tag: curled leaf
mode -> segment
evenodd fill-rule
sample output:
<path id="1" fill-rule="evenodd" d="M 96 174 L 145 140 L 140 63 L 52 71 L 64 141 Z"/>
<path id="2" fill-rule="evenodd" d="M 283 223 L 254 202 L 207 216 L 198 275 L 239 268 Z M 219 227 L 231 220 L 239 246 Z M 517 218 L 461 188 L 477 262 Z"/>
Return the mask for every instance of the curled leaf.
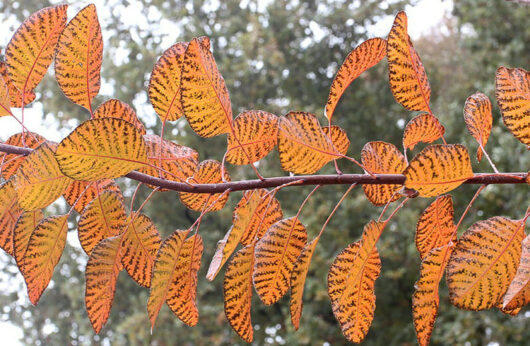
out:
<path id="1" fill-rule="evenodd" d="M 296 262 L 292 273 L 290 282 L 291 290 L 290 309 L 291 321 L 295 329 L 298 330 L 303 308 L 303 293 L 306 279 L 313 253 L 318 242 L 318 238 L 306 244 Z"/>

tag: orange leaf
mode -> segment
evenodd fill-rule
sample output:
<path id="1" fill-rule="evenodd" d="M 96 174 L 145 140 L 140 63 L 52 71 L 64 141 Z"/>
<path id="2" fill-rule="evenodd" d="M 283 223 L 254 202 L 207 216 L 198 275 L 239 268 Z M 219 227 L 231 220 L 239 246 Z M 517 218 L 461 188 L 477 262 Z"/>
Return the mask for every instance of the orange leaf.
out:
<path id="1" fill-rule="evenodd" d="M 405 109 L 413 111 L 425 111 L 430 112 L 429 105 L 431 90 L 426 73 L 419 57 L 413 46 L 407 31 L 408 26 L 406 13 L 402 11 L 397 14 L 387 40 L 388 46 L 387 50 L 390 88 L 394 97 Z"/>
<path id="2" fill-rule="evenodd" d="M 232 113 L 229 94 L 225 82 L 218 69 L 213 56 L 209 49 L 209 40 L 206 38 L 194 38 L 189 44 L 186 50 L 182 66 L 181 100 L 184 113 L 191 127 L 199 136 L 208 138 L 225 133 L 229 133 L 232 125 Z"/>
<path id="3" fill-rule="evenodd" d="M 63 31 L 57 45 L 55 60 L 55 75 L 58 83 L 65 96 L 75 103 L 91 111 L 93 110 L 91 104 L 94 97 L 98 94 L 100 87 L 100 73 L 102 61 L 103 43 L 100 26 L 95 5 L 91 4 L 84 8 L 71 20 Z"/>
<path id="4" fill-rule="evenodd" d="M 131 223 L 131 215 L 127 220 L 127 229 L 123 232 L 122 249 L 123 247 L 122 262 L 123 266 L 134 280 L 139 284 L 146 287 L 150 287 L 152 271 L 156 255 L 161 243 L 161 239 L 157 229 L 149 217 L 144 214 L 140 214 L 134 213 L 132 217 L 134 218 Z"/>
<path id="5" fill-rule="evenodd" d="M 81 245 L 85 252 L 89 255 L 93 249 L 101 240 L 121 234 L 126 226 L 127 217 L 122 194 L 114 191 L 105 191 L 96 196 L 84 209 L 78 222 L 78 235 Z"/>
<path id="6" fill-rule="evenodd" d="M 53 202 L 63 194 L 71 180 L 62 173 L 55 158 L 55 153 L 57 145 L 49 142 L 45 142 L 27 156 L 18 169 L 14 178 L 14 184 L 21 208 L 28 211 L 44 208 Z"/>
<path id="7" fill-rule="evenodd" d="M 464 118 L 467 128 L 470 133 L 477 141 L 482 148 L 484 148 L 488 140 L 492 126 L 492 112 L 491 103 L 488 97 L 482 93 L 478 92 L 467 98 L 464 109 Z M 480 163 L 483 153 L 480 146 L 477 152 L 477 159 Z"/>
<path id="8" fill-rule="evenodd" d="M 417 223 L 415 239 L 416 244 L 421 260 L 434 249 L 446 245 L 451 241 L 456 242 L 456 236 L 454 220 L 453 200 L 451 195 L 444 195 L 439 197 L 423 211 Z"/>
<path id="9" fill-rule="evenodd" d="M 116 283 L 120 270 L 121 235 L 115 237 L 103 239 L 92 251 L 86 266 L 85 275 L 86 279 L 85 300 L 86 310 L 92 325 L 97 334 L 108 320 L 114 297 L 116 287 Z"/>
<path id="10" fill-rule="evenodd" d="M 236 333 L 247 343 L 251 343 L 253 339 L 253 331 L 251 319 L 252 283 L 252 278 L 254 266 L 254 258 L 255 244 L 251 244 L 240 250 L 236 254 L 232 259 L 227 267 L 224 282 L 224 306 L 225 314 L 229 323 Z"/>
<path id="11" fill-rule="evenodd" d="M 471 310 L 482 310 L 497 306 L 500 303 L 516 273 L 521 254 L 521 247 L 524 236 L 524 225 L 520 220 L 516 221 L 503 217 L 495 217 L 475 223 L 461 236 L 450 258 L 447 268 L 447 281 L 451 303 L 460 308 Z"/>
<path id="12" fill-rule="evenodd" d="M 146 144 L 148 161 L 153 166 L 144 166 L 138 170 L 146 174 L 168 180 L 182 182 L 193 175 L 198 165 L 198 153 L 194 150 L 185 146 L 177 144 L 173 142 L 161 139 L 158 135 L 144 135 L 143 137 Z M 155 167 L 163 169 L 159 172 Z M 151 184 L 147 186 L 154 188 Z M 166 189 L 161 189 L 161 191 L 166 191 Z"/>
<path id="13" fill-rule="evenodd" d="M 24 274 L 24 256 L 28 246 L 31 235 L 36 228 L 39 222 L 44 218 L 42 210 L 38 210 L 30 212 L 25 212 L 21 214 L 16 223 L 13 230 L 13 255 L 19 268 L 21 273 Z"/>
<path id="14" fill-rule="evenodd" d="M 12 177 L 26 157 L 24 156 L 8 153 L 0 153 L 1 176 L 6 180 Z M 25 146 L 31 149 L 36 149 L 38 146 L 46 141 L 44 137 L 32 132 L 28 132 L 25 136 Z M 21 147 L 25 147 L 22 141 L 22 133 L 17 133 L 8 138 L 5 144 Z"/>
<path id="15" fill-rule="evenodd" d="M 32 90 L 37 86 L 44 76 L 52 61 L 55 50 L 59 37 L 65 26 L 67 18 L 67 5 L 59 5 L 57 6 L 44 8 L 34 13 L 24 21 L 14 34 L 6 48 L 5 55 L 5 59 L 10 79 L 19 90 L 24 94 L 28 91 Z"/>
<path id="16" fill-rule="evenodd" d="M 516 309 L 524 306 L 530 302 L 530 236 L 527 236 L 522 243 L 522 252 L 520 262 L 516 274 L 509 287 L 504 297 L 502 307 L 506 309 Z"/>
<path id="17" fill-rule="evenodd" d="M 29 297 L 32 304 L 37 304 L 43 292 L 50 282 L 55 267 L 59 261 L 64 249 L 66 242 L 68 227 L 68 215 L 60 215 L 45 218 L 40 222 L 31 235 L 28 244 L 24 257 L 24 270 L 23 274 L 26 282 Z"/>
<path id="18" fill-rule="evenodd" d="M 415 145 L 421 142 L 426 143 L 431 143 L 443 136 L 445 132 L 445 130 L 436 117 L 428 113 L 424 113 L 417 116 L 410 121 L 404 129 L 403 140 L 403 145 L 405 149 L 413 149 Z"/>
<path id="19" fill-rule="evenodd" d="M 365 227 L 361 240 L 351 244 L 342 251 L 335 259 L 330 268 L 328 275 L 328 292 L 332 305 L 333 312 L 340 325 L 344 335 L 349 341 L 358 343 L 362 341 L 368 332 L 374 316 L 376 298 L 374 293 L 375 281 L 379 276 L 381 268 L 381 263 L 377 249 L 376 244 L 384 225 L 377 222 L 371 221 Z"/>
<path id="20" fill-rule="evenodd" d="M 20 90 L 16 87 L 9 77 L 7 70 L 7 66 L 6 66 L 5 62 L 0 62 L 0 76 L 2 77 L 8 88 L 9 93 L 10 105 L 11 108 L 21 108 L 22 104 L 22 94 Z M 34 101 L 36 97 L 35 92 L 27 90 L 24 95 L 25 101 L 25 105 L 26 105 Z"/>
<path id="21" fill-rule="evenodd" d="M 91 181 L 107 178 L 112 179 L 126 174 L 133 170 L 141 167 L 147 163 L 146 146 L 141 134 L 132 124 L 122 119 L 111 118 L 90 119 L 80 125 L 64 139 L 60 143 L 56 152 L 56 158 L 63 173 L 73 179 Z"/>
<path id="22" fill-rule="evenodd" d="M 313 253 L 318 242 L 319 238 L 317 238 L 306 244 L 296 262 L 291 277 L 290 282 L 291 290 L 290 309 L 291 321 L 295 329 L 298 330 L 303 308 L 303 293 L 306 279 Z"/>
<path id="23" fill-rule="evenodd" d="M 415 290 L 412 299 L 413 319 L 416 330 L 418 344 L 422 346 L 429 344 L 430 339 L 439 308 L 439 283 L 444 273 L 445 269 L 453 248 L 453 246 L 445 245 L 431 250 L 423 259 L 420 271 L 420 279 L 414 284 Z"/>
<path id="24" fill-rule="evenodd" d="M 430 197 L 437 196 L 452 190 L 459 186 L 466 180 L 473 177 L 473 173 L 469 156 L 465 147 L 458 144 L 443 145 L 431 145 L 425 148 L 417 155 L 413 158 L 403 173 L 406 176 L 405 187 L 417 190 L 421 197 Z"/>
<path id="25" fill-rule="evenodd" d="M 184 55 L 188 44 L 187 42 L 178 42 L 165 51 L 155 64 L 150 77 L 148 92 L 150 101 L 153 107 L 163 122 L 167 120 L 172 121 L 178 120 L 183 114 L 181 99 L 181 82 L 182 64 L 184 59 Z"/>
<path id="26" fill-rule="evenodd" d="M 63 194 L 63 196 L 69 205 L 74 207 L 74 208 L 78 213 L 82 213 L 86 206 L 93 200 L 105 191 L 112 191 L 121 194 L 121 190 L 114 180 L 108 179 L 102 179 L 94 182 L 80 181 L 71 181 Z"/>
<path id="27" fill-rule="evenodd" d="M 182 192 L 180 194 L 180 198 L 182 202 L 187 208 L 198 211 L 201 211 L 206 208 L 209 208 L 212 203 L 216 201 L 209 211 L 216 211 L 222 209 L 228 200 L 229 195 L 227 192 L 222 198 L 218 198 L 223 194 L 194 193 Z M 198 165 L 194 174 L 191 180 L 192 183 L 201 184 L 213 184 L 222 182 L 221 173 L 221 164 L 215 160 L 205 160 Z M 230 181 L 230 177 L 225 170 L 225 180 Z"/>
<path id="28" fill-rule="evenodd" d="M 18 203 L 17 195 L 13 184 L 12 179 L 0 185 L 0 247 L 9 254 L 13 256 L 13 230 L 18 218 L 23 212 Z"/>
<path id="29" fill-rule="evenodd" d="M 278 138 L 278 117 L 268 112 L 251 110 L 240 114 L 236 118 L 234 122 L 234 132 L 229 134 L 226 160 L 232 164 L 241 165 L 250 164 L 259 161 L 264 157 L 276 146 Z"/>
<path id="30" fill-rule="evenodd" d="M 406 160 L 402 153 L 392 144 L 380 141 L 366 143 L 363 148 L 361 154 L 362 163 L 365 169 L 373 173 L 382 174 L 401 174 L 404 170 L 406 166 Z M 376 184 L 362 185 L 365 194 L 371 203 L 378 206 L 385 205 L 389 200 L 394 201 L 401 197 L 393 194 L 402 186 L 397 184 L 376 185 Z"/>
<path id="31" fill-rule="evenodd" d="M 331 141 L 322 129 L 316 116 L 310 113 L 302 112 L 291 112 L 280 118 L 279 127 L 279 139 L 278 148 L 282 169 L 297 174 L 313 174 L 330 161 L 341 156 L 334 151 Z"/>
<path id="32" fill-rule="evenodd" d="M 325 135 L 329 137 L 333 145 L 335 150 L 343 155 L 346 155 L 350 144 L 350 140 L 348 139 L 347 134 L 343 129 L 335 125 L 331 125 L 331 137 L 329 131 L 329 127 L 323 127 L 322 129 Z"/>
<path id="33" fill-rule="evenodd" d="M 296 217 L 292 217 L 287 219 L 283 219 L 273 224 L 261 239 L 257 242 L 255 254 L 255 266 L 253 276 L 253 280 L 256 291 L 265 305 L 270 305 L 276 302 L 286 293 L 290 286 L 290 279 L 296 261 L 307 241 L 307 233 L 303 224 Z"/>
<path id="34" fill-rule="evenodd" d="M 326 117 L 331 121 L 332 116 L 337 105 L 341 97 L 350 84 L 365 71 L 375 65 L 386 56 L 387 45 L 385 40 L 380 38 L 373 38 L 363 42 L 352 51 L 348 55 L 339 69 L 332 83 L 325 110 Z"/>
<path id="35" fill-rule="evenodd" d="M 5 116 L 7 116 L 12 114 L 11 110 L 8 86 L 7 85 L 2 76 L 0 76 L 0 117 Z"/>
<path id="36" fill-rule="evenodd" d="M 109 99 L 103 103 L 95 110 L 93 115 L 93 119 L 108 118 L 115 118 L 122 119 L 130 123 L 135 126 L 138 131 L 141 135 L 146 135 L 146 130 L 142 122 L 138 118 L 133 108 L 129 105 L 117 99 Z"/>

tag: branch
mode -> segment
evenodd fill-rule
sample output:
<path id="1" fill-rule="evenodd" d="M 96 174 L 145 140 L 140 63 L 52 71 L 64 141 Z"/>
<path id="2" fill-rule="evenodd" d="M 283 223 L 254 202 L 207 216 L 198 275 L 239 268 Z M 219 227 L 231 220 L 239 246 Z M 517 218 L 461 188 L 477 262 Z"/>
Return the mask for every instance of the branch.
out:
<path id="1" fill-rule="evenodd" d="M 198 184 L 190 185 L 158 178 L 135 171 L 133 171 L 124 176 L 134 180 L 159 187 L 176 191 L 198 193 L 220 193 L 229 189 L 232 191 L 250 190 L 264 188 L 272 188 L 295 181 L 301 181 L 295 185 L 350 185 L 354 183 L 383 185 L 384 184 L 404 184 L 405 180 L 405 176 L 401 174 L 375 174 L 375 178 L 367 174 L 345 174 L 297 176 L 288 176 L 267 178 L 264 180 L 257 179 L 214 184 Z M 481 173 L 476 174 L 471 178 L 465 181 L 464 184 L 525 184 L 526 172 L 520 172 L 516 173 L 495 173 L 491 174 Z M 27 155 L 32 152 L 32 149 L 19 147 L 0 143 L 0 152 L 3 152 L 20 155 Z"/>

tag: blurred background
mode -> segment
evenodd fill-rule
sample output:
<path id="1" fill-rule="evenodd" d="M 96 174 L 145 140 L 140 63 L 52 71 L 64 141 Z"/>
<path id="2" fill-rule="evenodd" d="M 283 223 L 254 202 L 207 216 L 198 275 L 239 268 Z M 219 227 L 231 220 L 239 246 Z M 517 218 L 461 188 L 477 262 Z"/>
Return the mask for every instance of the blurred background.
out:
<path id="1" fill-rule="evenodd" d="M 295 109 L 316 113 L 324 124 L 323 110 L 334 74 L 348 53 L 366 38 L 388 35 L 395 13 L 404 8 L 409 14 L 409 28 L 416 48 L 423 61 L 432 87 L 432 109 L 446 128 L 447 142 L 466 144 L 472 156 L 474 171 L 491 172 L 485 160 L 479 165 L 473 156 L 478 146 L 466 131 L 462 115 L 465 99 L 478 90 L 488 94 L 494 106 L 494 127 L 486 148 L 501 171 L 526 171 L 530 166 L 530 153 L 504 128 L 494 97 L 494 79 L 497 66 L 530 68 L 530 5 L 502 0 L 419 1 L 399 0 L 242 1 L 96 0 L 104 41 L 103 85 L 94 105 L 114 96 L 132 105 L 151 133 L 159 133 L 161 124 L 146 97 L 150 70 L 162 52 L 176 42 L 202 35 L 209 35 L 218 66 L 226 81 L 235 114 L 248 109 L 259 109 L 281 115 Z M 138 286 L 124 273 L 120 274 L 115 300 L 107 326 L 95 336 L 84 308 L 84 269 L 87 259 L 77 240 L 76 225 L 72 223 L 65 252 L 37 308 L 29 303 L 21 276 L 11 259 L 3 253 L 0 257 L 0 331 L 3 345 L 226 345 L 243 344 L 224 318 L 222 291 L 223 273 L 210 283 L 204 277 L 216 243 L 230 227 L 232 210 L 242 193 L 233 193 L 225 209 L 207 216 L 200 231 L 206 243 L 198 286 L 199 324 L 192 329 L 184 325 L 164 306 L 151 335 L 146 309 L 148 290 Z M 370 205 L 359 188 L 355 190 L 336 214 L 316 250 L 305 287 L 303 315 L 298 333 L 290 325 L 288 295 L 277 304 L 265 308 L 254 295 L 252 315 L 255 344 L 338 345 L 346 343 L 332 313 L 326 290 L 326 276 L 331 261 L 344 246 L 359 239 L 363 226 L 382 210 Z M 416 198 L 397 214 L 378 244 L 384 269 L 376 284 L 377 306 L 372 326 L 364 345 L 416 345 L 411 309 L 411 298 L 420 263 L 413 241 L 417 217 L 432 200 Z M 384 60 L 353 83 L 344 95 L 332 120 L 348 132 L 351 143 L 349 155 L 357 158 L 365 142 L 385 139 L 401 148 L 402 129 L 414 115 L 396 104 L 388 87 L 387 64 Z M 524 309 L 514 318 L 495 310 L 479 312 L 460 311 L 449 304 L 446 286 L 442 281 L 440 310 L 432 338 L 432 345 L 527 345 L 530 338 L 530 311 Z M 36 90 L 38 97 L 26 114 L 27 126 L 51 140 L 60 140 L 90 115 L 63 97 L 51 72 Z M 480 219 L 498 215 L 521 218 L 530 201 L 528 186 L 491 186 L 485 189 L 464 221 L 461 231 Z M 158 193 L 145 209 L 163 236 L 191 224 L 198 215 L 183 208 L 174 192 Z M 192 132 L 184 119 L 166 126 L 166 137 L 198 150 L 201 159 L 221 159 L 227 142 L 223 135 L 213 139 L 201 139 Z M 312 239 L 347 186 L 325 186 L 310 201 L 300 216 Z M 19 24 L 34 11 L 59 1 L 5 0 L 0 3 L 1 43 L 2 51 Z M 290 188 L 278 194 L 286 217 L 294 215 L 308 189 Z M 478 186 L 463 186 L 453 193 L 457 219 Z M 271 153 L 258 167 L 265 176 L 283 175 L 276 153 Z M 9 119 L 1 118 L 0 140 L 5 140 L 20 129 Z M 248 167 L 228 166 L 233 179 L 255 178 Z M 89 3 L 70 0 L 69 19 Z M 128 199 L 135 183 L 125 179 L 119 183 Z M 359 172 L 358 168 L 347 162 L 339 162 L 343 172 Z M 67 208 L 63 202 L 48 208 L 50 214 Z M 331 163 L 319 173 L 334 172 Z M 139 194 L 145 197 L 150 191 L 142 188 Z"/>

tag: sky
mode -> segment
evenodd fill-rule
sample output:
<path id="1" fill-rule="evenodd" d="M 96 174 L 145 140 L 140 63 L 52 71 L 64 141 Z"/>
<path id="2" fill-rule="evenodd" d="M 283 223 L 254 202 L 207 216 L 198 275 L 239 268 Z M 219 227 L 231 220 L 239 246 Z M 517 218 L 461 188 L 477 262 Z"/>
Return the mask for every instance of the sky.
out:
<path id="1" fill-rule="evenodd" d="M 409 26 L 408 30 L 412 40 L 419 38 L 423 33 L 427 33 L 433 28 L 439 25 L 444 16 L 451 12 L 453 4 L 452 0 L 420 0 L 417 5 L 405 8 L 409 19 Z M 42 104 L 36 102 L 25 110 L 26 125 L 30 130 L 43 135 L 50 140 L 59 141 L 67 135 L 73 129 L 75 125 L 58 130 L 53 117 L 43 117 Z M 22 331 L 16 326 L 8 322 L 0 321 L 0 333 L 2 337 L 3 344 L 16 346 L 23 345 L 21 341 Z M 20 132 L 20 125 L 10 117 L 1 117 L 0 122 L 0 140 L 5 140 L 13 134 Z M 394 18 L 391 16 L 384 18 L 376 25 L 368 30 L 375 36 L 386 37 L 391 27 Z M 138 4 L 135 0 L 130 0 L 123 17 L 141 23 L 146 21 L 137 15 L 139 11 Z M 175 25 L 169 21 L 162 21 L 159 30 L 160 34 L 170 34 L 166 37 L 174 37 Z M 0 48 L 4 49 L 12 34 L 3 30 L 3 35 L 0 39 Z M 95 0 L 96 7 L 100 9 L 111 6 L 107 4 L 117 1 Z M 71 7 L 68 12 L 70 20 L 75 14 L 75 12 L 86 5 L 82 3 Z M 109 20 L 108 16 L 105 11 L 99 10 L 98 15 L 102 22 Z M 0 260 L 4 264 L 9 260 L 1 253 Z M 21 282 L 10 287 L 24 287 L 21 277 Z M 15 115 L 20 118 L 19 110 L 14 110 Z M 5 281 L 0 272 L 0 283 Z M 156 13 L 148 13 L 147 16 L 156 16 Z M 1 290 L 8 289 L 2 285 Z M 173 42 L 166 42 L 168 46 Z M 102 35 L 105 39 L 105 31 Z M 65 103 L 69 101 L 65 97 Z M 3 27 L 7 27 L 4 22 Z"/>

